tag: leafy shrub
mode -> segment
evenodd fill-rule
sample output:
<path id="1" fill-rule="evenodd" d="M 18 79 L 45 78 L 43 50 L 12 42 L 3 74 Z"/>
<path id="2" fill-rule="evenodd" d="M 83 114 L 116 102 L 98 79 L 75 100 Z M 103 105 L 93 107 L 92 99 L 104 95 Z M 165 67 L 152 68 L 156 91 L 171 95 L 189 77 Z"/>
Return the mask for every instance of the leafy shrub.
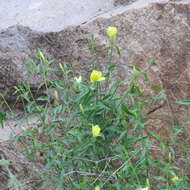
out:
<path id="1" fill-rule="evenodd" d="M 143 77 L 147 78 L 146 72 L 137 67 L 132 66 L 132 73 L 127 90 L 121 92 L 120 89 L 126 85 L 122 82 L 115 81 L 113 75 L 117 68 L 112 62 L 113 54 L 120 55 L 120 51 L 116 43 L 117 29 L 111 26 L 107 32 L 109 37 L 109 41 L 107 50 L 109 59 L 106 72 L 100 71 L 94 58 L 92 62 L 92 71 L 88 77 L 82 76 L 71 77 L 74 73 L 70 64 L 62 63 L 59 64 L 59 69 L 62 74 L 62 80 L 51 80 L 49 75 L 56 70 L 50 66 L 54 63 L 46 59 L 41 51 L 36 54 L 41 64 L 38 64 L 33 61 L 28 61 L 29 74 L 41 75 L 44 81 L 39 87 L 39 91 L 45 91 L 43 96 L 35 97 L 30 86 L 26 84 L 15 87 L 15 93 L 22 101 L 24 105 L 26 118 L 31 115 L 38 117 L 37 127 L 25 130 L 18 138 L 18 140 L 26 143 L 26 147 L 24 153 L 35 165 L 41 168 L 37 185 L 39 189 L 73 190 L 78 189 L 92 190 L 93 189 L 98 190 L 102 189 L 107 190 L 113 189 L 120 190 L 134 190 L 138 189 L 145 190 L 158 188 L 167 190 L 188 189 L 187 179 L 178 177 L 175 171 L 179 169 L 174 167 L 172 163 L 171 153 L 169 150 L 169 161 L 165 162 L 154 159 L 151 154 L 151 150 L 154 144 L 143 132 L 146 121 L 142 113 L 145 100 L 142 97 L 143 92 L 141 88 L 138 84 L 139 77 Z M 89 50 L 94 57 L 97 58 L 96 49 L 94 43 L 94 37 L 88 38 L 89 46 Z M 150 61 L 148 66 L 154 64 L 154 61 Z M 1 114 L 3 119 L 5 116 Z"/>

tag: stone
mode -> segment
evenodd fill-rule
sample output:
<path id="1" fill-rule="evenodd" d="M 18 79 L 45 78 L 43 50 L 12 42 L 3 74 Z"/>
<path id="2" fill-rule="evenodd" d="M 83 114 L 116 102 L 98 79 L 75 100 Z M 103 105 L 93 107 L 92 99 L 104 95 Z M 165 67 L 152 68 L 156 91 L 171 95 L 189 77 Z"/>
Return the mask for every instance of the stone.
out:
<path id="1" fill-rule="evenodd" d="M 115 9 L 110 13 L 107 13 L 84 24 L 68 27 L 61 31 L 53 32 L 37 32 L 23 26 L 13 26 L 0 32 L 0 83 L 3 87 L 1 90 L 18 84 L 24 81 L 30 83 L 34 88 L 38 86 L 42 78 L 29 79 L 25 72 L 26 62 L 29 58 L 34 58 L 34 53 L 40 48 L 49 59 L 56 58 L 60 61 L 54 64 L 56 68 L 59 62 L 68 62 L 72 64 L 76 72 L 85 76 L 92 69 L 90 63 L 92 57 L 87 50 L 88 46 L 86 38 L 93 34 L 95 38 L 97 49 L 99 56 L 97 60 L 98 65 L 104 70 L 107 64 L 106 60 L 105 47 L 107 42 L 106 29 L 109 26 L 114 26 L 118 28 L 118 35 L 117 42 L 122 54 L 119 59 L 116 55 L 113 60 L 119 67 L 117 79 L 125 82 L 127 87 L 130 75 L 128 65 L 136 65 L 143 69 L 147 67 L 146 63 L 151 59 L 156 60 L 156 65 L 152 66 L 148 72 L 150 79 L 148 82 L 142 84 L 145 90 L 144 95 L 148 98 L 152 98 L 156 97 L 162 93 L 166 93 L 167 99 L 159 100 L 156 105 L 147 104 L 145 110 L 150 120 L 150 130 L 152 126 L 154 127 L 161 128 L 167 125 L 173 124 L 178 125 L 183 123 L 188 112 L 187 108 L 176 103 L 177 100 L 186 99 L 190 99 L 190 76 L 189 72 L 190 56 L 190 2 L 185 0 L 178 1 L 166 0 L 139 0 L 127 6 L 122 6 Z M 51 77 L 60 77 L 57 74 Z M 164 89 L 156 90 L 160 87 Z M 157 124 L 154 123 L 155 119 Z"/>
<path id="2" fill-rule="evenodd" d="M 115 6 L 126 5 L 128 5 L 136 1 L 137 0 L 115 0 L 114 3 Z"/>
<path id="3" fill-rule="evenodd" d="M 2 1 L 0 8 L 0 29 L 4 29 L 10 26 L 17 25 L 15 24 L 27 26 L 34 30 L 39 31 L 48 32 L 59 31 L 68 26 L 76 25 L 80 25 L 80 24 L 88 21 L 94 17 L 100 15 L 105 12 L 115 7 L 113 6 L 113 0 L 108 0 L 104 1 L 100 0 L 93 1 L 85 0 L 56 0 L 56 4 L 53 0 L 31 0 L 33 1 L 27 0 L 24 1 L 20 0 L 16 0 L 12 1 Z"/>

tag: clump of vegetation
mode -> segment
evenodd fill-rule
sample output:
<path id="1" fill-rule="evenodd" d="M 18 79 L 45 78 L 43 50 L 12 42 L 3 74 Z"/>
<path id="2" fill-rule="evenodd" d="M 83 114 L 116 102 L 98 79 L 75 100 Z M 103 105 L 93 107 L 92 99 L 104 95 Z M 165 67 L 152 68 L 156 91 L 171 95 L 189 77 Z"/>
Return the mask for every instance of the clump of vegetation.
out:
<path id="1" fill-rule="evenodd" d="M 117 34 L 117 30 L 114 26 L 107 29 L 108 43 L 107 51 L 109 59 L 108 61 L 107 70 L 103 72 L 96 63 L 96 58 L 92 62 L 92 70 L 88 77 L 84 76 L 73 76 L 74 72 L 70 64 L 64 63 L 59 63 L 59 69 L 62 74 L 62 80 L 50 80 L 49 75 L 55 71 L 51 66 L 52 62 L 47 60 L 41 50 L 37 54 L 40 64 L 31 61 L 28 63 L 30 74 L 38 74 L 42 76 L 44 82 L 40 85 L 38 90 L 45 89 L 44 95 L 39 97 L 34 97 L 30 85 L 24 84 L 15 87 L 15 93 L 22 101 L 24 106 L 26 119 L 32 115 L 38 118 L 38 122 L 34 128 L 25 129 L 17 138 L 18 142 L 24 142 L 25 145 L 22 152 L 39 172 L 34 171 L 26 180 L 19 182 L 15 179 L 17 184 L 16 189 L 29 189 L 27 181 L 33 181 L 32 176 L 39 176 L 35 179 L 36 189 L 59 190 L 149 190 L 159 189 L 160 190 L 182 190 L 189 189 L 190 183 L 186 174 L 175 165 L 175 152 L 172 152 L 172 146 L 183 128 L 174 128 L 174 136 L 173 141 L 169 144 L 161 142 L 160 152 L 164 152 L 165 159 L 156 160 L 152 154 L 152 150 L 154 146 L 154 142 L 143 133 L 146 123 L 146 119 L 143 114 L 144 105 L 146 100 L 142 97 L 143 92 L 142 88 L 138 85 L 138 80 L 143 78 L 147 79 L 146 71 L 132 65 L 132 71 L 130 80 L 127 89 L 121 93 L 120 89 L 127 84 L 113 80 L 113 76 L 118 67 L 112 63 L 112 58 L 114 54 L 120 56 L 120 51 L 116 44 Z M 94 57 L 97 56 L 93 38 L 89 38 L 89 50 Z M 0 167 L 2 162 L 8 170 L 8 164 L 5 160 L 1 160 Z M 159 141 L 163 139 L 156 134 L 153 134 Z M 149 61 L 147 68 L 155 62 Z M 14 186 L 13 179 L 11 185 Z M 0 116 L 4 119 L 5 115 Z M 13 117 L 10 113 L 9 117 Z"/>

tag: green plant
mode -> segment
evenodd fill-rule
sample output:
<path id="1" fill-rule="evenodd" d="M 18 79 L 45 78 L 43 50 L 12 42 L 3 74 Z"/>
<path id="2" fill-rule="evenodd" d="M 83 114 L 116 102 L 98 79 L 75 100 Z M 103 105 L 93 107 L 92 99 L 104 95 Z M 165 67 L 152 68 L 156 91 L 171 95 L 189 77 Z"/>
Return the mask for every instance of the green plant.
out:
<path id="1" fill-rule="evenodd" d="M 88 77 L 82 76 L 72 77 L 75 73 L 70 64 L 62 63 L 59 64 L 59 69 L 62 74 L 62 80 L 51 80 L 50 74 L 56 71 L 51 66 L 54 61 L 48 61 L 40 50 L 37 54 L 40 63 L 38 64 L 32 61 L 28 61 L 29 73 L 32 75 L 41 75 L 43 81 L 36 91 L 44 94 L 40 96 L 35 96 L 31 87 L 26 84 L 15 86 L 15 93 L 18 98 L 22 100 L 26 118 L 32 115 L 38 118 L 38 123 L 36 127 L 25 130 L 21 135 L 17 137 L 18 141 L 26 142 L 26 146 L 23 152 L 27 157 L 31 161 L 41 169 L 37 185 L 38 189 L 74 190 L 78 189 L 93 190 L 111 190 L 134 190 L 138 189 L 145 190 L 151 189 L 184 190 L 189 188 L 188 179 L 177 174 L 178 168 L 174 166 L 171 148 L 175 138 L 169 145 L 157 134 L 152 131 L 151 134 L 161 143 L 160 152 L 168 155 L 168 159 L 156 160 L 151 153 L 154 142 L 144 135 L 143 131 L 146 124 L 146 119 L 143 114 L 144 104 L 146 100 L 142 97 L 143 91 L 137 81 L 143 77 L 147 79 L 146 69 L 142 70 L 136 66 L 132 66 L 132 73 L 127 90 L 121 92 L 120 89 L 126 84 L 114 80 L 113 75 L 117 68 L 113 63 L 113 56 L 120 56 L 120 50 L 116 43 L 117 28 L 109 28 L 108 32 L 109 40 L 107 49 L 108 57 L 108 63 L 106 72 L 100 71 L 96 61 L 98 55 L 96 49 L 93 36 L 88 39 L 89 45 L 89 50 L 93 57 L 92 64 L 92 72 Z M 148 64 L 147 68 L 156 63 L 151 60 Z M 174 135 L 177 139 L 179 131 L 174 130 Z M 5 119 L 4 114 L 1 114 L 1 122 Z"/>

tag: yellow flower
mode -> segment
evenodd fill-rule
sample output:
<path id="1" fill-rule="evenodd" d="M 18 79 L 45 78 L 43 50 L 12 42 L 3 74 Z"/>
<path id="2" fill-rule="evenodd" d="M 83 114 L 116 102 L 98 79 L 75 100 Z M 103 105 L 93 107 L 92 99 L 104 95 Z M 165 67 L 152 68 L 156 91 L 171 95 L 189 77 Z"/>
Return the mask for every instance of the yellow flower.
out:
<path id="1" fill-rule="evenodd" d="M 171 179 L 172 182 L 176 182 L 179 181 L 179 178 L 176 176 L 172 178 Z"/>
<path id="2" fill-rule="evenodd" d="M 100 188 L 101 187 L 97 186 L 96 185 L 95 190 L 100 190 Z"/>
<path id="3" fill-rule="evenodd" d="M 92 126 L 92 133 L 93 137 L 95 137 L 99 136 L 101 129 L 99 126 L 100 125 L 94 125 L 96 126 Z"/>
<path id="4" fill-rule="evenodd" d="M 90 76 L 91 83 L 92 82 L 99 82 L 105 80 L 105 77 L 102 76 L 102 72 L 101 71 L 93 70 Z"/>
<path id="5" fill-rule="evenodd" d="M 110 39 L 115 39 L 117 36 L 117 28 L 115 27 L 108 27 L 107 30 L 107 34 Z"/>

